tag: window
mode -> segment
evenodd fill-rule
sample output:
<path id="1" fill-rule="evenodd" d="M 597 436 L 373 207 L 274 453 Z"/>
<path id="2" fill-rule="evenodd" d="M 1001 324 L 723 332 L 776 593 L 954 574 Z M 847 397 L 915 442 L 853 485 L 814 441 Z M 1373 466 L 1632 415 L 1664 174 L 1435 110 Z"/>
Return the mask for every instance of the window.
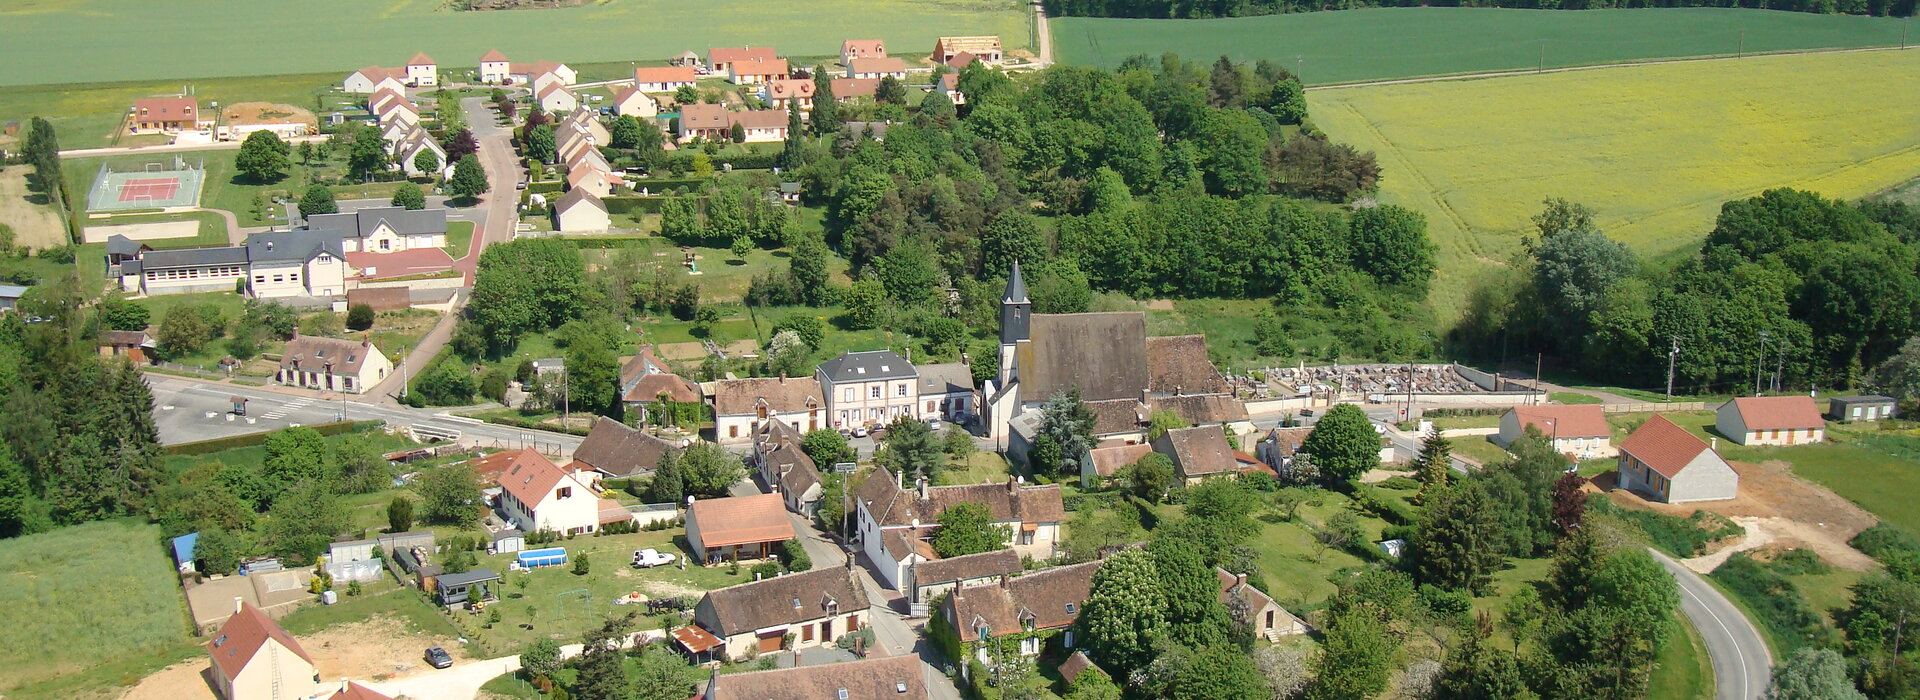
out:
<path id="1" fill-rule="evenodd" d="M 738 437 L 739 432 L 738 429 L 739 425 L 730 425 L 729 428 L 729 437 Z"/>
<path id="2" fill-rule="evenodd" d="M 908 395 L 908 387 L 904 382 L 896 387 L 896 396 L 904 397 Z"/>
<path id="3" fill-rule="evenodd" d="M 814 629 L 810 626 L 802 626 L 803 634 L 801 642 L 814 642 Z"/>
<path id="4" fill-rule="evenodd" d="M 877 386 L 870 388 L 869 394 L 870 394 L 869 398 L 876 399 L 881 398 L 881 388 Z"/>
<path id="5" fill-rule="evenodd" d="M 844 400 L 850 402 L 856 400 L 856 389 L 849 387 L 843 391 Z"/>
<path id="6" fill-rule="evenodd" d="M 563 499 L 571 497 L 571 487 L 562 487 L 555 492 L 556 497 Z"/>
<path id="7" fill-rule="evenodd" d="M 1063 646 L 1067 648 L 1073 648 L 1073 630 L 1069 629 L 1063 633 Z M 1271 611 L 1268 612 L 1269 616 L 1271 616 Z"/>
<path id="8" fill-rule="evenodd" d="M 1021 654 L 1030 656 L 1039 654 L 1040 640 L 1032 637 L 1028 637 L 1021 640 Z"/>

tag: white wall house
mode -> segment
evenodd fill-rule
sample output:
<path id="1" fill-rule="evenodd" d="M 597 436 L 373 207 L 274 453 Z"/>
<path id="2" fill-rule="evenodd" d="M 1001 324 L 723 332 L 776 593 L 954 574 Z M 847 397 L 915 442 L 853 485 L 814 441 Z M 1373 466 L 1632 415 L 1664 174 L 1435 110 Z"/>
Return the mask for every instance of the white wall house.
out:
<path id="1" fill-rule="evenodd" d="M 406 69 L 385 68 L 378 66 L 369 66 L 349 74 L 343 81 L 342 88 L 345 93 L 370 94 L 385 88 L 405 90 Z"/>
<path id="2" fill-rule="evenodd" d="M 414 54 L 405 67 L 407 84 L 416 87 L 432 87 L 438 85 L 437 74 L 437 64 L 424 52 Z"/>
<path id="3" fill-rule="evenodd" d="M 531 531 L 545 529 L 564 535 L 592 533 L 600 523 L 599 500 L 589 479 L 582 478 L 580 472 L 568 472 L 542 457 L 538 459 L 519 460 L 498 478 L 502 491 L 499 500 L 500 509 L 520 530 Z"/>
<path id="4" fill-rule="evenodd" d="M 737 585 L 708 592 L 695 607 L 693 623 L 723 641 L 726 658 L 737 659 L 778 652 L 786 648 L 800 650 L 831 646 L 843 635 L 864 628 L 871 619 L 871 606 L 864 587 L 848 567 L 826 567 Z"/>
<path id="5" fill-rule="evenodd" d="M 901 416 L 918 417 L 919 374 L 915 367 L 900 355 L 889 350 L 846 353 L 817 366 L 816 377 L 827 400 L 834 428 L 851 430 L 856 427 L 883 425 Z"/>
<path id="6" fill-rule="evenodd" d="M 494 49 L 487 52 L 479 58 L 478 73 L 480 82 L 488 84 L 501 84 L 507 82 L 511 63 L 501 51 Z"/>
<path id="7" fill-rule="evenodd" d="M 440 248 L 447 245 L 447 210 L 443 208 L 408 210 L 401 207 L 374 207 L 347 212 L 310 216 L 307 220 L 308 229 L 338 236 L 346 253 L 388 253 L 419 249 Z"/>
<path id="8" fill-rule="evenodd" d="M 307 700 L 331 695 L 332 686 L 322 684 L 317 668 L 309 655 L 295 639 L 257 607 L 236 599 L 236 613 L 224 622 L 206 646 L 211 664 L 209 671 L 215 689 L 224 700 Z"/>
<path id="9" fill-rule="evenodd" d="M 394 365 L 380 350 L 369 342 L 313 336 L 301 336 L 297 334 L 286 346 L 275 377 L 276 383 L 298 387 L 358 394 L 368 391 L 391 373 Z"/>
<path id="10" fill-rule="evenodd" d="M 1663 416 L 1655 415 L 1621 443 L 1618 470 L 1618 485 L 1656 502 L 1673 503 L 1732 499 L 1738 496 L 1738 474 L 1713 446 Z"/>
<path id="11" fill-rule="evenodd" d="M 813 378 L 793 378 L 781 377 L 722 380 L 713 383 L 712 398 L 716 421 L 717 441 L 722 444 L 743 444 L 749 442 L 764 421 L 778 420 L 803 433 L 828 426 L 819 382 Z"/>
<path id="12" fill-rule="evenodd" d="M 928 486 L 922 481 L 910 489 L 902 486 L 900 479 L 884 467 L 873 472 L 855 495 L 856 527 L 862 550 L 871 560 L 883 584 L 896 590 L 903 590 L 910 580 L 908 571 L 916 564 L 934 558 L 922 541 L 937 529 L 940 516 L 949 508 L 960 503 L 985 504 L 997 525 L 1006 526 L 1009 536 L 1006 544 L 1022 555 L 1044 560 L 1053 557 L 1065 513 L 1059 485 L 1029 486 L 1014 480 L 1001 484 L 976 484 L 952 486 Z"/>
<path id="13" fill-rule="evenodd" d="M 1524 435 L 1527 428 L 1532 427 L 1553 441 L 1556 452 L 1578 459 L 1594 459 L 1614 456 L 1618 451 L 1611 443 L 1611 429 L 1599 405 L 1558 405 L 1516 406 L 1501 416 L 1497 441 L 1503 446 L 1510 445 Z"/>
<path id="14" fill-rule="evenodd" d="M 1825 434 L 1825 421 L 1811 397 L 1807 396 L 1739 397 L 1722 405 L 1716 412 L 1716 428 L 1723 435 L 1742 445 L 1773 445 L 1786 446 L 1823 442 Z"/>

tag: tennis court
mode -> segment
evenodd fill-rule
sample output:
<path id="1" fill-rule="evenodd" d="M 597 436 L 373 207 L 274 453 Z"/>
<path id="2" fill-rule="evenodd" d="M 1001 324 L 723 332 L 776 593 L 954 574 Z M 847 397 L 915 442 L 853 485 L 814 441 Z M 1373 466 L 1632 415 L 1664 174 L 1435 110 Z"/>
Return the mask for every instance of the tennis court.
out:
<path id="1" fill-rule="evenodd" d="M 197 206 L 203 179 L 203 164 L 190 163 L 177 156 L 166 160 L 120 166 L 127 169 L 117 171 L 104 163 L 89 194 L 89 211 L 106 211 Z"/>

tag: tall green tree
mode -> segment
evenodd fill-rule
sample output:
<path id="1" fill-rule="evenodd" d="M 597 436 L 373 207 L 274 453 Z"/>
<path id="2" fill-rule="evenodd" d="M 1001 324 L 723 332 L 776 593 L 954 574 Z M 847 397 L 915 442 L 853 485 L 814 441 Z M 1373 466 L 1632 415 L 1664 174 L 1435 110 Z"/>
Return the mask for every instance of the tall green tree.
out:
<path id="1" fill-rule="evenodd" d="M 566 321 L 577 317 L 594 302 L 587 279 L 584 260 L 578 248 L 556 239 L 523 239 L 487 247 L 478 263 L 469 311 L 471 318 L 485 330 L 489 341 L 496 350 L 509 347 L 521 334 L 558 327 Z"/>
<path id="2" fill-rule="evenodd" d="M 235 168 L 254 183 L 271 183 L 282 179 L 291 164 L 291 149 L 278 135 L 269 130 L 261 130 L 250 133 L 243 142 L 235 158 Z"/>
<path id="3" fill-rule="evenodd" d="M 1367 416 L 1359 407 L 1351 404 L 1341 404 L 1328 409 L 1302 443 L 1301 451 L 1309 455 L 1327 478 L 1337 481 L 1353 480 L 1379 465 L 1380 438 Z"/>
<path id="4" fill-rule="evenodd" d="M 488 191 L 490 187 L 486 174 L 476 155 L 468 154 L 461 157 L 455 164 L 453 173 L 448 182 L 448 190 L 457 197 L 471 201 Z"/>
<path id="5" fill-rule="evenodd" d="M 617 417 L 623 409 L 620 393 L 620 366 L 616 354 L 602 339 L 590 339 L 582 342 L 570 344 L 566 354 L 566 378 L 572 406 L 578 409 Z"/>
<path id="6" fill-rule="evenodd" d="M 992 514 L 984 503 L 960 503 L 946 509 L 939 518 L 940 527 L 935 531 L 931 539 L 931 545 L 942 558 L 949 558 L 998 550 L 1005 547 L 1011 536 L 1010 530 L 1005 526 L 996 524 Z"/>
<path id="7" fill-rule="evenodd" d="M 1505 561 L 1499 552 L 1500 538 L 1499 526 L 1491 509 L 1492 505 L 1480 484 L 1469 484 L 1428 504 L 1409 544 L 1413 570 L 1422 582 L 1449 589 L 1464 590 L 1475 595 L 1484 595 L 1491 580 L 1491 573 Z"/>
<path id="8" fill-rule="evenodd" d="M 471 526 L 479 520 L 484 501 L 479 488 L 479 481 L 470 465 L 456 464 L 423 471 L 416 479 L 414 488 L 421 498 L 420 514 L 426 521 L 461 526 Z"/>
<path id="9" fill-rule="evenodd" d="M 1849 675 L 1846 661 L 1835 650 L 1820 648 L 1802 648 L 1795 651 L 1786 662 L 1775 668 L 1765 697 L 1769 700 L 1865 700 L 1866 696 L 1857 689 Z"/>
<path id="10" fill-rule="evenodd" d="M 412 163 L 413 169 L 430 178 L 436 178 L 442 170 L 442 162 L 439 155 L 430 149 L 422 149 L 414 157 Z"/>
<path id="11" fill-rule="evenodd" d="M 937 438 L 927 424 L 909 415 L 898 418 L 888 425 L 884 439 L 884 450 L 876 457 L 876 462 L 897 474 L 906 475 L 915 479 L 934 479 L 937 472 L 946 462 L 944 452 Z"/>
<path id="12" fill-rule="evenodd" d="M 1351 217 L 1350 228 L 1352 239 L 1350 265 L 1387 284 L 1408 285 L 1424 290 L 1435 268 L 1437 248 L 1427 237 L 1425 216 L 1393 204 L 1357 210 Z"/>
<path id="13" fill-rule="evenodd" d="M 1227 609 L 1219 600 L 1219 580 L 1197 543 L 1185 538 L 1158 537 L 1149 543 L 1148 550 L 1154 561 L 1163 597 L 1168 607 L 1164 613 L 1170 639 L 1185 648 L 1202 648 L 1225 644 L 1229 622 Z"/>
<path id="14" fill-rule="evenodd" d="M 349 131 L 352 140 L 348 152 L 348 166 L 352 175 L 359 178 L 369 178 L 375 173 L 385 170 L 389 158 L 385 142 L 382 138 L 380 130 L 372 126 L 365 126 Z"/>
<path id="15" fill-rule="evenodd" d="M 409 182 L 405 182 L 396 188 L 390 202 L 392 206 L 402 207 L 408 210 L 423 210 L 426 205 L 425 195 L 419 186 Z"/>
<path id="16" fill-rule="evenodd" d="M 1307 696 L 1310 700 L 1363 700 L 1375 697 L 1386 687 L 1392 667 L 1392 660 L 1399 644 L 1379 621 L 1365 614 L 1338 618 L 1325 634 L 1322 653 L 1314 664 L 1316 679 L 1309 688 Z"/>
<path id="17" fill-rule="evenodd" d="M 816 65 L 812 74 L 815 86 L 813 108 L 809 116 L 812 134 L 816 136 L 825 136 L 838 132 L 842 126 L 838 113 L 838 105 L 832 89 L 832 74 L 822 66 Z"/>
<path id="18" fill-rule="evenodd" d="M 1125 674 L 1147 665 L 1155 655 L 1154 643 L 1165 634 L 1166 601 L 1159 585 L 1157 569 L 1150 554 L 1139 550 L 1124 550 L 1107 557 L 1095 572 L 1089 594 L 1075 623 L 1076 637 L 1083 640 L 1090 657 L 1103 667 L 1117 674 Z"/>
<path id="19" fill-rule="evenodd" d="M 324 185 L 314 184 L 307 188 L 299 202 L 298 207 L 302 217 L 311 217 L 315 215 L 337 213 L 338 207 L 330 189 Z"/>
<path id="20" fill-rule="evenodd" d="M 617 149 L 633 149 L 639 147 L 643 128 L 637 118 L 632 115 L 621 115 L 614 120 L 609 130 L 610 134 L 610 146 Z"/>
<path id="21" fill-rule="evenodd" d="M 1429 504 L 1439 500 L 1449 488 L 1452 472 L 1451 443 L 1435 427 L 1423 440 L 1420 452 L 1413 461 L 1412 466 L 1421 485 L 1416 498 L 1418 503 Z"/>
<path id="22" fill-rule="evenodd" d="M 1075 387 L 1048 397 L 1042 406 L 1041 435 L 1050 439 L 1059 447 L 1060 452 L 1054 467 L 1059 474 L 1066 476 L 1077 476 L 1081 473 L 1083 464 L 1090 460 L 1090 451 L 1094 448 L 1093 433 L 1096 418 L 1092 411 L 1081 398 L 1079 389 Z"/>

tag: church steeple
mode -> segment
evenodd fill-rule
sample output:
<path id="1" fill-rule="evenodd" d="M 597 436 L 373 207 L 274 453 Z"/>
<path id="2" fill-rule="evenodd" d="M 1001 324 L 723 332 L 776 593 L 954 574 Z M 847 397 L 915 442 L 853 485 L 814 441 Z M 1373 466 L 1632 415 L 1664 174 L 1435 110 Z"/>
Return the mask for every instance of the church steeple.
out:
<path id="1" fill-rule="evenodd" d="M 1031 310 L 1031 304 L 1020 268 L 1019 262 L 1015 260 L 1012 265 L 1008 282 L 1002 297 L 1000 338 L 1002 346 L 1009 346 L 1029 338 Z"/>

